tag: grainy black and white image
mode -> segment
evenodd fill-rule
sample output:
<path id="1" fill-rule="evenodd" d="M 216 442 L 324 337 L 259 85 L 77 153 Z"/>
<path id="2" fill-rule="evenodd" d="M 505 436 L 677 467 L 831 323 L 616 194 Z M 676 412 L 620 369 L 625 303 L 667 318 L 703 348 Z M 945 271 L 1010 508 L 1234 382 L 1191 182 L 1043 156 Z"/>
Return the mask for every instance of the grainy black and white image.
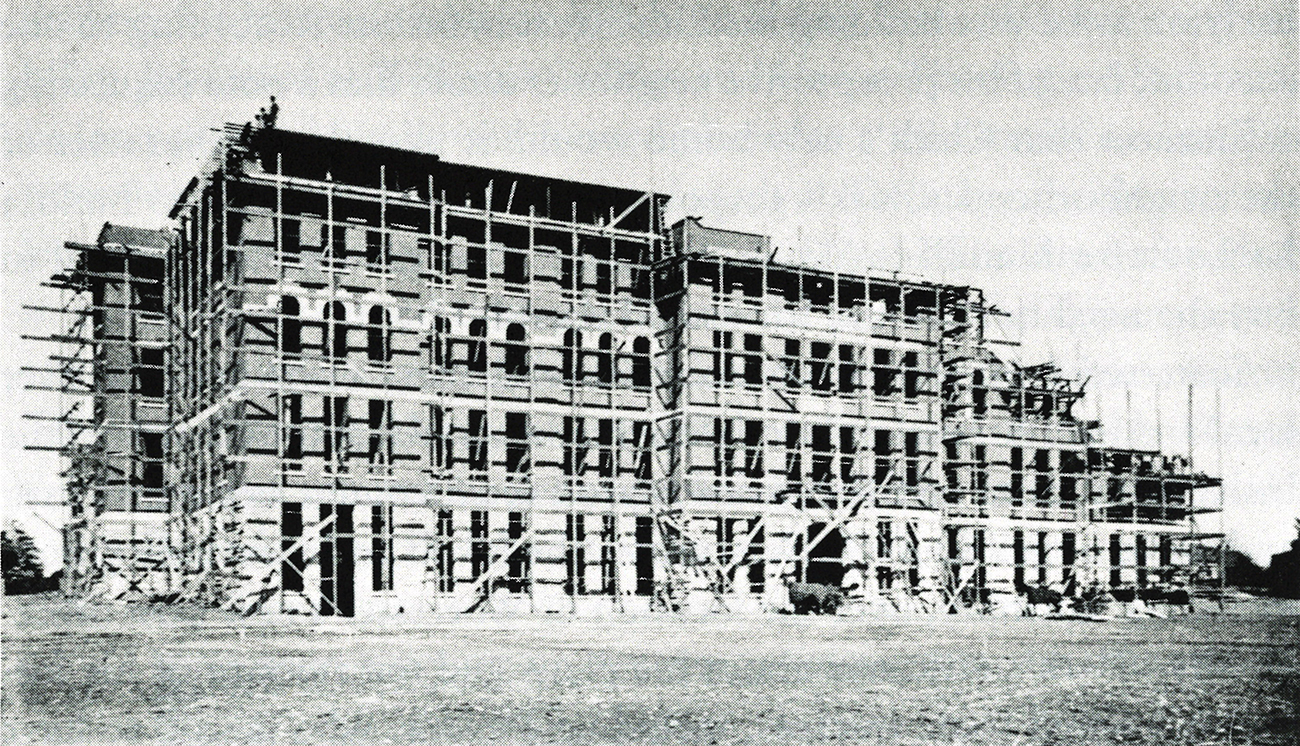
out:
<path id="1" fill-rule="evenodd" d="M 2 355 L 3 742 L 19 744 L 1087 744 L 1288 745 L 1300 742 L 1300 188 L 1300 33 L 1295 2 L 798 2 L 707 1 L 107 3 L 14 0 L 4 18 Z"/>

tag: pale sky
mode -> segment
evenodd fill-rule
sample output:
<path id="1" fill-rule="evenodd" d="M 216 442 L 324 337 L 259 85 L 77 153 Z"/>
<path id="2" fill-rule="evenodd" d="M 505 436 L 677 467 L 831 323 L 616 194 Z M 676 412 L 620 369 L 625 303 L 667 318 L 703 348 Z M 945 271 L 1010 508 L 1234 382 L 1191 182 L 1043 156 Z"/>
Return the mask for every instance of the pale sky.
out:
<path id="1" fill-rule="evenodd" d="M 4 19 L 3 183 L 0 339 L 9 352 L 0 363 L 9 394 L 0 403 L 0 486 L 5 514 L 38 536 L 48 565 L 58 564 L 57 537 L 35 514 L 60 524 L 60 509 L 22 504 L 62 499 L 57 459 L 22 446 L 57 441 L 54 428 L 20 419 L 23 410 L 54 411 L 57 397 L 24 391 L 19 365 L 39 362 L 44 350 L 19 336 L 45 329 L 50 317 L 19 309 L 54 297 L 37 284 L 66 263 L 65 240 L 92 240 L 104 221 L 158 228 L 224 121 L 246 121 L 275 93 L 285 128 L 435 152 L 448 160 L 641 188 L 672 194 L 670 219 L 699 214 L 708 225 L 772 234 L 782 257 L 856 271 L 903 268 L 931 279 L 983 287 L 992 302 L 1013 313 L 1004 330 L 1023 339 L 1022 362 L 1054 361 L 1089 381 L 1112 445 L 1155 446 L 1157 396 L 1165 449 L 1187 451 L 1187 385 L 1196 389 L 1194 454 L 1199 467 L 1224 474 L 1229 539 L 1262 563 L 1288 545 L 1300 507 L 1300 255 L 1297 251 L 1297 27 L 1294 1 L 1121 3 L 937 2 L 840 3 L 813 11 L 796 2 L 337 2 L 165 2 L 48 3 L 13 0 Z M 1222 400 L 1222 437 L 1215 435 L 1215 392 Z"/>

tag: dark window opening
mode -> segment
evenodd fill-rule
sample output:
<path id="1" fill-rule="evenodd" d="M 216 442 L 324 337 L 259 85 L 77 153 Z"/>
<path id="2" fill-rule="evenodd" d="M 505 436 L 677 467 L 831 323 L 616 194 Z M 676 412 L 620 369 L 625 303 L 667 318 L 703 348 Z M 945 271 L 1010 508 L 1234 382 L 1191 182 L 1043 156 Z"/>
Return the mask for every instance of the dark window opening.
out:
<path id="1" fill-rule="evenodd" d="M 1109 540 L 1109 583 L 1111 587 L 1117 587 L 1121 585 L 1122 578 L 1121 571 L 1121 538 L 1119 534 L 1111 534 Z"/>
<path id="2" fill-rule="evenodd" d="M 476 580 L 486 573 L 490 564 L 490 549 L 489 534 L 488 511 L 474 510 L 471 513 L 470 531 L 471 537 L 471 577 Z"/>
<path id="3" fill-rule="evenodd" d="M 701 260 L 689 262 L 689 283 L 702 286 L 708 288 L 716 294 L 719 290 L 719 267 L 717 262 Z"/>
<path id="4" fill-rule="evenodd" d="M 221 226 L 218 218 L 217 222 L 212 223 L 211 258 L 211 269 L 210 273 L 212 282 L 219 282 L 223 279 L 225 259 L 225 243 L 221 241 L 222 235 Z"/>
<path id="5" fill-rule="evenodd" d="M 830 362 L 830 358 L 832 346 L 828 343 L 818 342 L 811 343 L 810 378 L 810 383 L 813 389 L 819 391 L 830 391 L 832 387 L 832 371 L 834 364 Z"/>
<path id="6" fill-rule="evenodd" d="M 801 341 L 796 339 L 785 339 L 784 344 L 784 362 L 786 366 L 786 383 L 788 388 L 798 388 L 802 383 L 801 362 Z"/>
<path id="7" fill-rule="evenodd" d="M 635 456 L 634 478 L 640 480 L 651 480 L 651 427 L 649 422 L 634 422 L 633 427 L 633 433 Z"/>
<path id="8" fill-rule="evenodd" d="M 336 359 L 346 359 L 348 352 L 348 329 L 346 323 L 346 310 L 341 302 L 335 301 L 326 305 L 324 309 L 325 329 L 322 348 L 322 354 L 327 357 L 332 357 Z"/>
<path id="9" fill-rule="evenodd" d="M 348 423 L 348 398 L 326 396 L 323 400 L 323 418 L 324 422 L 323 453 L 326 474 L 333 471 L 346 474 L 349 455 Z"/>
<path id="10" fill-rule="evenodd" d="M 1073 591 L 1074 575 L 1074 566 L 1076 562 L 1076 543 L 1075 534 L 1071 532 L 1063 532 L 1061 544 L 1062 558 L 1062 582 L 1066 584 L 1066 595 L 1071 595 Z"/>
<path id="11" fill-rule="evenodd" d="M 922 392 L 922 374 L 914 370 L 907 370 L 904 375 L 904 397 L 909 400 L 914 400 L 920 396 Z"/>
<path id="12" fill-rule="evenodd" d="M 529 453 L 528 420 L 528 413 L 508 412 L 506 416 L 506 449 L 505 453 L 506 461 L 505 466 L 508 474 L 525 474 L 530 472 L 531 468 Z"/>
<path id="13" fill-rule="evenodd" d="M 857 446 L 856 430 L 852 427 L 840 427 L 840 478 L 847 483 L 854 478 L 854 466 L 856 458 Z"/>
<path id="14" fill-rule="evenodd" d="M 368 422 L 370 430 L 368 456 L 369 470 L 372 475 L 391 475 L 393 457 L 392 402 L 383 400 L 369 400 Z"/>
<path id="15" fill-rule="evenodd" d="M 636 594 L 640 596 L 651 596 L 654 592 L 654 562 L 653 533 L 653 518 L 637 516 L 635 530 L 636 550 L 635 570 L 636 576 Z"/>
<path id="16" fill-rule="evenodd" d="M 430 435 L 430 466 L 435 474 L 450 467 L 451 443 L 445 428 L 447 420 L 446 410 L 437 406 L 430 406 L 429 411 Z"/>
<path id="17" fill-rule="evenodd" d="M 839 393 L 852 393 L 855 389 L 856 366 L 855 361 L 855 348 L 850 345 L 840 345 L 839 350 Z"/>
<path id="18" fill-rule="evenodd" d="M 585 455 L 586 451 L 584 427 L 585 420 L 581 417 L 573 417 L 565 416 L 564 421 L 564 431 L 563 436 L 564 446 L 562 467 L 565 476 L 581 476 L 584 469 Z"/>
<path id="19" fill-rule="evenodd" d="M 302 469 L 303 446 L 302 435 L 302 394 L 285 394 L 282 400 L 282 452 L 286 470 L 297 471 Z"/>
<path id="20" fill-rule="evenodd" d="M 321 224 L 321 233 L 322 257 L 327 263 L 332 260 L 337 263 L 342 263 L 347 257 L 347 227 L 342 225 L 331 226 L 326 224 Z"/>
<path id="21" fill-rule="evenodd" d="M 749 559 L 748 572 L 749 592 L 753 594 L 762 594 L 765 590 L 765 574 L 766 565 L 763 559 L 765 551 L 765 532 L 762 526 L 749 528 L 752 535 L 748 549 L 747 555 Z"/>
<path id="22" fill-rule="evenodd" d="M 487 325 L 484 319 L 475 319 L 470 322 L 469 329 L 470 336 L 468 354 L 468 369 L 473 372 L 486 372 L 487 368 Z"/>
<path id="23" fill-rule="evenodd" d="M 443 317 L 434 317 L 434 326 L 433 335 L 430 341 L 431 351 L 435 367 L 442 368 L 451 368 L 453 363 L 450 319 Z"/>
<path id="24" fill-rule="evenodd" d="M 301 352 L 301 323 L 298 318 L 299 312 L 299 303 L 297 299 L 291 296 L 281 296 L 279 303 L 280 325 L 279 348 L 283 353 L 296 355 Z"/>
<path id="25" fill-rule="evenodd" d="M 469 438 L 468 443 L 468 467 L 471 471 L 484 472 L 488 469 L 488 418 L 485 410 L 470 409 L 468 413 Z"/>
<path id="26" fill-rule="evenodd" d="M 812 428 L 812 480 L 822 482 L 830 481 L 832 477 L 832 463 L 831 426 L 815 425 Z"/>
<path id="27" fill-rule="evenodd" d="M 760 385 L 762 381 L 762 339 L 761 335 L 745 334 L 743 344 L 746 352 L 743 363 L 743 379 L 747 385 Z"/>
<path id="28" fill-rule="evenodd" d="M 154 397 L 164 397 L 164 353 L 163 349 L 136 347 L 138 362 L 133 371 L 135 392 L 143 396 Z"/>
<path id="29" fill-rule="evenodd" d="M 508 591 L 516 593 L 529 592 L 531 583 L 531 544 L 527 541 L 521 541 L 528 529 L 525 513 L 519 512 L 509 512 L 508 517 L 508 538 L 512 545 L 516 547 L 508 559 L 507 568 L 506 586 Z"/>
<path id="30" fill-rule="evenodd" d="M 565 554 L 566 572 L 565 591 L 567 595 L 585 595 L 587 591 L 585 578 L 586 574 L 585 548 L 584 544 L 586 540 L 584 514 L 568 514 L 566 518 L 566 550 Z"/>
<path id="31" fill-rule="evenodd" d="M 486 252 L 485 247 L 477 245 L 470 245 L 466 247 L 466 276 L 472 279 L 486 280 L 487 276 L 487 271 Z"/>
<path id="32" fill-rule="evenodd" d="M 444 593 L 452 592 L 455 588 L 455 572 L 454 531 L 453 512 L 448 509 L 441 509 L 438 513 L 436 528 L 436 537 L 438 541 L 436 560 L 436 570 L 438 591 Z"/>
<path id="33" fill-rule="evenodd" d="M 323 522 L 334 515 L 335 521 L 321 530 L 320 553 L 320 610 L 322 615 L 352 616 L 354 612 L 354 550 L 353 505 L 320 504 L 320 517 Z"/>
<path id="34" fill-rule="evenodd" d="M 163 293 L 161 285 L 153 284 L 134 284 L 133 286 L 136 296 L 134 305 L 139 311 L 150 313 L 163 313 L 164 309 Z"/>
<path id="35" fill-rule="evenodd" d="M 634 338 L 633 345 L 632 372 L 632 383 L 634 387 L 649 388 L 651 384 L 650 341 L 646 336 Z"/>
<path id="36" fill-rule="evenodd" d="M 816 310 L 828 311 L 833 299 L 834 287 L 830 278 L 810 275 L 803 275 L 803 292 L 811 306 Z"/>
<path id="37" fill-rule="evenodd" d="M 378 592 L 393 590 L 393 568 L 394 564 L 393 549 L 393 506 L 376 506 L 371 508 L 372 554 L 371 560 L 372 568 L 372 590 Z"/>
<path id="38" fill-rule="evenodd" d="M 1038 585 L 1042 586 L 1046 585 L 1048 578 L 1048 569 L 1049 555 L 1048 534 L 1045 532 L 1039 532 L 1037 546 L 1037 581 Z"/>
<path id="39" fill-rule="evenodd" d="M 603 333 L 599 339 L 599 351 L 597 354 L 597 376 L 599 381 L 607 384 L 613 382 L 612 349 L 612 335 L 608 333 Z"/>
<path id="40" fill-rule="evenodd" d="M 562 354 L 562 373 L 565 380 L 572 381 L 580 377 L 580 370 L 582 358 L 582 340 L 581 333 L 573 329 L 565 330 Z"/>
<path id="41" fill-rule="evenodd" d="M 786 423 L 786 471 L 787 481 L 798 482 L 802 480 L 802 456 L 801 452 L 802 444 L 801 425 L 797 423 Z"/>
<path id="42" fill-rule="evenodd" d="M 520 324 L 515 323 L 508 326 L 506 332 L 506 338 L 508 343 L 505 347 L 505 374 L 521 376 L 529 374 L 528 356 L 528 347 L 523 343 L 527 337 L 524 327 Z"/>
<path id="43" fill-rule="evenodd" d="M 617 570 L 617 550 L 618 542 L 616 516 L 612 515 L 602 515 L 602 521 L 600 539 L 600 594 L 613 596 L 617 594 L 618 585 Z"/>
<path id="44" fill-rule="evenodd" d="M 602 418 L 598 424 L 598 440 L 599 448 L 598 475 L 602 478 L 612 478 L 614 474 L 613 431 L 613 420 Z"/>
<path id="45" fill-rule="evenodd" d="M 135 507 L 136 510 L 147 511 L 159 511 L 167 509 L 164 493 L 163 433 L 140 432 L 140 470 L 138 476 L 138 483 L 143 488 L 142 497 Z"/>
<path id="46" fill-rule="evenodd" d="M 303 520 L 301 503 L 293 502 L 286 502 L 281 504 L 282 512 L 281 519 L 282 551 L 288 551 L 296 545 L 303 533 Z M 303 580 L 306 564 L 302 548 L 299 546 L 287 555 L 280 568 L 282 590 L 300 592 L 304 590 Z"/>
<path id="47" fill-rule="evenodd" d="M 294 219 L 282 219 L 281 251 L 286 260 L 296 261 L 301 250 L 301 239 L 300 235 L 301 225 L 299 221 Z"/>
<path id="48" fill-rule="evenodd" d="M 506 283 L 517 284 L 526 284 L 528 281 L 527 254 L 523 252 L 506 250 L 504 254 L 503 273 L 503 279 Z"/>
<path id="49" fill-rule="evenodd" d="M 369 270 L 376 271 L 381 270 L 389 265 L 389 255 L 390 237 L 386 234 L 376 230 L 366 230 L 366 259 Z"/>
<path id="50" fill-rule="evenodd" d="M 889 397 L 897 393 L 896 380 L 899 373 L 897 369 L 890 367 L 891 354 L 889 350 L 877 349 L 874 351 L 873 384 L 873 394 L 878 397 Z"/>
<path id="51" fill-rule="evenodd" d="M 745 424 L 745 433 L 744 437 L 745 449 L 745 458 L 744 471 L 747 478 L 754 479 L 760 479 L 764 476 L 763 455 L 763 420 L 747 420 Z"/>
<path id="52" fill-rule="evenodd" d="M 367 335 L 368 358 L 371 362 L 386 363 L 391 360 L 391 315 L 389 311 L 380 306 L 373 306 L 369 312 Z"/>
<path id="53" fill-rule="evenodd" d="M 1137 583 L 1139 587 L 1145 587 L 1148 581 L 1147 560 L 1147 543 L 1145 534 L 1137 534 L 1135 537 L 1135 564 L 1137 568 Z"/>
<path id="54" fill-rule="evenodd" d="M 442 242 L 435 242 L 427 238 L 418 238 L 417 243 L 417 254 L 427 257 L 426 266 L 434 276 L 433 280 L 436 284 L 445 280 L 444 276 L 447 270 L 446 247 Z"/>

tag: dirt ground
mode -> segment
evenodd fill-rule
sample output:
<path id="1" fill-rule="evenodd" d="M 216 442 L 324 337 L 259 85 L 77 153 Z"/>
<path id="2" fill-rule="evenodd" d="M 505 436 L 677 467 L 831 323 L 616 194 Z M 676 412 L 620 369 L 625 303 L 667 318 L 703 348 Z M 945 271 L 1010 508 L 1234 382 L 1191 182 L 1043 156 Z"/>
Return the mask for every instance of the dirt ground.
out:
<path id="1" fill-rule="evenodd" d="M 1103 622 L 977 617 L 634 616 L 591 618 L 470 615 L 388 620 L 330 620 L 289 617 L 243 618 L 210 609 L 86 606 L 47 595 L 5 598 L 3 628 L 3 739 L 6 743 L 507 744 L 561 743 L 760 744 L 866 743 L 871 744 L 1300 744 L 1300 617 L 1295 606 L 1257 609 L 1255 613 Z"/>

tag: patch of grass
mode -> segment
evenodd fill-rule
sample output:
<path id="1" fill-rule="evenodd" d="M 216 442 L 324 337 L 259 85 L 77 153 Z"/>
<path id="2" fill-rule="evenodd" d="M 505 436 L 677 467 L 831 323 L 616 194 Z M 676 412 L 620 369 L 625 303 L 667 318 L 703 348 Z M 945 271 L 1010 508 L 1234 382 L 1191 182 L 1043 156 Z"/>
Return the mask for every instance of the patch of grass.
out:
<path id="1" fill-rule="evenodd" d="M 1300 622 L 1293 617 L 1200 615 L 1166 620 L 1121 620 L 1105 624 L 978 617 L 625 616 L 621 617 L 466 616 L 328 621 L 299 617 L 238 617 L 206 609 L 88 606 L 49 598 L 5 602 L 3 724 L 7 737 L 42 743 L 639 743 L 1100 744 L 1104 743 L 1293 744 L 1300 738 Z"/>

